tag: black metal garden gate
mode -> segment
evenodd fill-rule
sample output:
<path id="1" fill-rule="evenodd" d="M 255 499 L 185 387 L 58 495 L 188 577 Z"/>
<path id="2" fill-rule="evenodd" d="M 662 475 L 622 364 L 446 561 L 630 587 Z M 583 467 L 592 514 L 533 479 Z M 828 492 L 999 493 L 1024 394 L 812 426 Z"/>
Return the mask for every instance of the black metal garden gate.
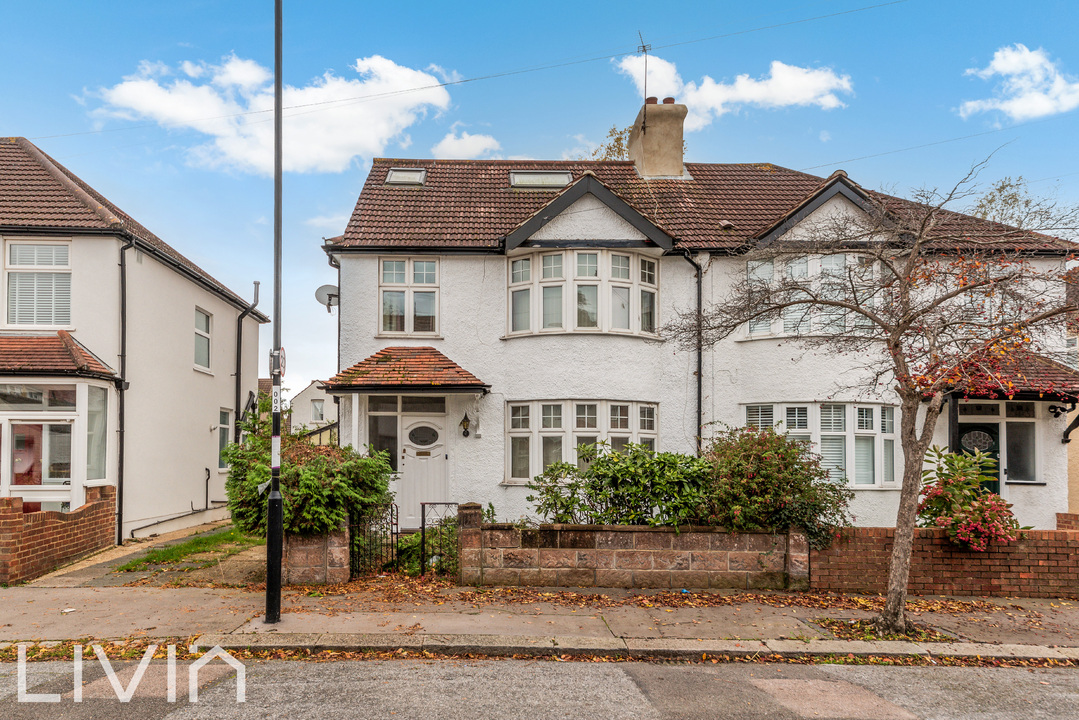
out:
<path id="1" fill-rule="evenodd" d="M 364 575 L 395 571 L 398 566 L 398 543 L 399 539 L 398 512 L 397 504 L 390 504 L 370 506 L 361 514 L 350 517 L 350 576 L 354 578 Z"/>
<path id="2" fill-rule="evenodd" d="M 421 507 L 420 573 L 423 576 L 429 570 L 442 575 L 455 575 L 458 567 L 457 548 L 457 516 L 458 502 L 422 502 Z"/>

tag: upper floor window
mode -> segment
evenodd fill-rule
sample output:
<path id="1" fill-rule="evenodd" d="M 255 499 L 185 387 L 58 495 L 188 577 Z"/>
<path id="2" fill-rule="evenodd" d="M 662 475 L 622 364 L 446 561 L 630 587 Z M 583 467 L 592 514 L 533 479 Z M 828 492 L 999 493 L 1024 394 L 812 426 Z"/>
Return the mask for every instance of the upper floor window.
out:
<path id="1" fill-rule="evenodd" d="M 195 366 L 206 369 L 210 369 L 211 345 L 211 331 L 212 315 L 196 307 L 195 312 L 194 347 L 194 362 Z"/>
<path id="2" fill-rule="evenodd" d="M 633 253 L 609 250 L 566 251 L 538 253 L 511 259 L 509 266 L 509 334 L 582 331 L 654 335 L 657 331 L 658 264 L 656 260 Z"/>
<path id="3" fill-rule="evenodd" d="M 8 244 L 6 275 L 7 279 L 7 320 L 8 324 L 66 326 L 71 324 L 71 271 L 69 257 L 69 243 L 34 243 L 12 242 Z"/>
<path id="4" fill-rule="evenodd" d="M 313 399 L 311 402 L 311 417 L 313 422 L 322 422 L 324 419 L 324 399 Z"/>
<path id="5" fill-rule="evenodd" d="M 380 332 L 386 334 L 438 334 L 438 259 L 382 259 L 380 272 L 380 303 L 381 309 Z"/>
<path id="6" fill-rule="evenodd" d="M 763 404 L 746 406 L 746 422 L 748 426 L 761 427 L 777 425 L 787 432 L 789 438 L 811 444 L 814 452 L 820 455 L 821 463 L 833 478 L 844 478 L 857 487 L 892 486 L 896 481 L 895 455 L 897 442 L 895 408 L 890 406 L 870 405 L 792 403 L 783 405 Z"/>

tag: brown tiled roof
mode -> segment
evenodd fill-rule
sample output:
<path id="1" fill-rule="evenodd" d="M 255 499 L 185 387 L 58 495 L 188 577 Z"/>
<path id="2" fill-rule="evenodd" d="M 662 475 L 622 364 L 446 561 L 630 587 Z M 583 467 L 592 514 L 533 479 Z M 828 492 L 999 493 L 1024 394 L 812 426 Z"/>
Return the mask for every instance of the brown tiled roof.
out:
<path id="1" fill-rule="evenodd" d="M 257 385 L 258 393 L 270 396 L 272 393 L 273 382 L 272 378 L 258 378 Z"/>
<path id="2" fill-rule="evenodd" d="M 1042 391 L 1050 387 L 1054 393 L 1079 399 L 1079 370 L 1068 366 L 1050 358 L 1032 353 L 1025 353 L 1022 357 L 1016 361 L 1016 374 L 1021 375 L 1024 380 L 1016 383 L 1020 391 Z"/>
<path id="3" fill-rule="evenodd" d="M 239 307 L 246 307 L 248 303 L 147 229 L 24 137 L 0 138 L 0 228 L 7 230 L 52 230 L 59 229 L 82 230 L 111 230 L 131 237 L 146 251 L 156 254 L 207 285 L 211 289 Z M 268 319 L 256 310 L 255 314 L 264 323 Z"/>
<path id="4" fill-rule="evenodd" d="M 52 375 L 63 374 L 97 377 L 115 377 L 115 372 L 65 331 L 60 330 L 56 334 L 44 335 L 0 335 L 0 374 L 7 373 Z"/>
<path id="5" fill-rule="evenodd" d="M 567 161 L 375 159 L 343 236 L 330 244 L 338 248 L 429 248 L 499 250 L 504 237 L 559 195 L 549 190 L 512 189 L 509 185 L 510 170 L 569 171 L 576 182 L 587 170 L 652 223 L 673 237 L 678 247 L 703 250 L 736 250 L 751 245 L 757 237 L 825 187 L 826 179 L 770 164 L 685 164 L 691 179 L 641 179 L 631 161 Z M 392 167 L 424 167 L 427 171 L 424 186 L 385 185 L 386 172 Z M 984 221 L 951 212 L 940 233 L 958 230 L 972 237 L 993 227 Z M 1028 234 L 1023 247 L 1059 250 L 1061 245 L 1054 239 Z M 910 208 L 911 202 L 874 193 L 873 197 Z"/>
<path id="6" fill-rule="evenodd" d="M 449 390 L 486 389 L 488 385 L 432 347 L 387 347 L 328 380 L 323 387 L 329 391 L 404 388 L 412 390 L 430 389 Z"/>

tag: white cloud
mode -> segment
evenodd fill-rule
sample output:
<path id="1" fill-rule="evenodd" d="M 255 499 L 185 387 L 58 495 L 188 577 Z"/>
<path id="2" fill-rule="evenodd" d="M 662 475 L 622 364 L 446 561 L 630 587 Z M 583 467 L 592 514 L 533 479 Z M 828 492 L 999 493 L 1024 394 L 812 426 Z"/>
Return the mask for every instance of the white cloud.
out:
<path id="1" fill-rule="evenodd" d="M 590 140 L 583 134 L 579 134 L 572 136 L 577 145 L 562 151 L 561 160 L 572 160 L 589 157 L 599 146 L 599 142 L 594 142 Z M 520 158 L 510 158 L 514 160 Z"/>
<path id="2" fill-rule="evenodd" d="M 350 218 L 349 214 L 340 214 L 338 215 L 331 215 L 317 216 L 306 219 L 304 223 L 309 226 L 317 228 L 327 229 L 342 233 Z"/>
<path id="3" fill-rule="evenodd" d="M 480 134 L 471 134 L 463 130 L 458 136 L 455 130 L 451 130 L 444 138 L 430 149 L 435 158 L 475 159 L 502 149 L 499 143 L 493 136 Z"/>
<path id="4" fill-rule="evenodd" d="M 427 66 L 426 70 L 434 73 L 440 77 L 445 83 L 456 83 L 463 80 L 463 76 L 455 70 L 448 70 L 436 64 L 432 63 Z"/>
<path id="5" fill-rule="evenodd" d="M 822 130 L 819 134 L 819 138 L 820 142 L 824 143 L 829 142 L 832 138 L 831 134 L 826 130 Z"/>
<path id="6" fill-rule="evenodd" d="M 673 63 L 651 55 L 648 59 L 648 95 L 658 97 L 673 96 L 686 104 L 689 110 L 685 125 L 686 131 L 699 130 L 711 123 L 713 119 L 746 105 L 767 108 L 776 108 L 794 106 L 816 106 L 826 110 L 845 106 L 838 95 L 853 93 L 853 87 L 850 76 L 838 74 L 830 68 L 805 68 L 786 64 L 778 60 L 772 62 L 767 76 L 756 80 L 745 74 L 737 76 L 732 83 L 718 82 L 706 75 L 698 82 L 684 82 Z M 640 93 L 644 94 L 644 58 L 640 56 L 629 56 L 617 63 L 618 70 L 632 79 Z"/>
<path id="7" fill-rule="evenodd" d="M 209 167 L 222 167 L 269 175 L 273 169 L 273 132 L 272 113 L 273 103 L 272 73 L 258 63 L 231 55 L 216 64 L 184 62 L 179 77 L 161 63 L 141 63 L 138 72 L 99 92 L 106 105 L 97 111 L 98 116 L 153 120 L 165 127 L 190 129 L 210 137 L 209 141 L 190 149 L 191 161 Z M 402 66 L 378 55 L 357 60 L 351 68 L 359 77 L 347 79 L 328 72 L 300 87 L 284 86 L 284 169 L 293 172 L 343 172 L 357 158 L 368 158 L 384 153 L 386 146 L 393 141 L 407 142 L 406 130 L 432 111 L 448 109 L 450 96 L 432 74 Z"/>
<path id="8" fill-rule="evenodd" d="M 1044 49 L 1031 50 L 1024 45 L 1019 43 L 996 50 L 991 62 L 984 68 L 967 69 L 966 74 L 989 80 L 997 77 L 1002 78 L 992 98 L 962 102 L 958 112 L 964 119 L 976 113 L 999 110 L 1016 122 L 1067 112 L 1079 107 L 1079 81 L 1063 73 L 1058 64 L 1052 61 Z"/>

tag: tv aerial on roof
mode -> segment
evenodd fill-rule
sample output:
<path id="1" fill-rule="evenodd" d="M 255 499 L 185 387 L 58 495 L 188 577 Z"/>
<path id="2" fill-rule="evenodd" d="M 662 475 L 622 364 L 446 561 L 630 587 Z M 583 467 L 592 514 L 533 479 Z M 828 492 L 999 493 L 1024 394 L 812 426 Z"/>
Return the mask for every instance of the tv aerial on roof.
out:
<path id="1" fill-rule="evenodd" d="M 328 284 L 318 288 L 315 293 L 316 300 L 321 304 L 327 306 L 327 313 L 331 312 L 331 308 L 339 304 L 339 290 L 337 286 Z"/>

